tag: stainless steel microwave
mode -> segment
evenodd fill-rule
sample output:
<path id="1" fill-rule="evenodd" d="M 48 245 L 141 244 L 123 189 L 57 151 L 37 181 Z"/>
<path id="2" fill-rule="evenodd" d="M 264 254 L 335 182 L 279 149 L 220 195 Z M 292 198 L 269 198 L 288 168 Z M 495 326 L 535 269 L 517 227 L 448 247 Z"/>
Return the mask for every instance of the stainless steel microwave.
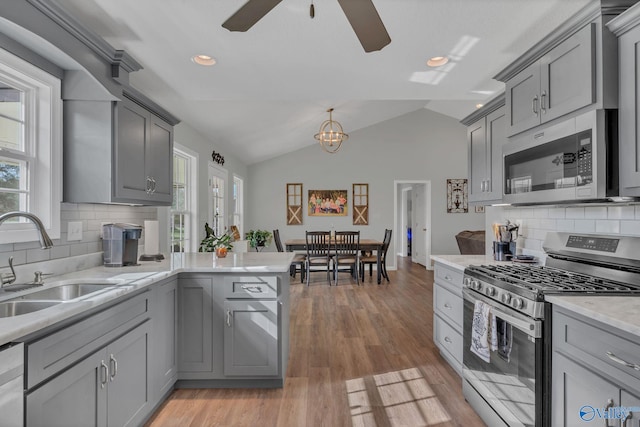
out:
<path id="1" fill-rule="evenodd" d="M 618 160 L 617 110 L 593 110 L 539 130 L 536 130 L 510 139 L 503 147 L 504 180 L 503 185 L 503 202 L 516 205 L 606 201 L 618 196 Z"/>

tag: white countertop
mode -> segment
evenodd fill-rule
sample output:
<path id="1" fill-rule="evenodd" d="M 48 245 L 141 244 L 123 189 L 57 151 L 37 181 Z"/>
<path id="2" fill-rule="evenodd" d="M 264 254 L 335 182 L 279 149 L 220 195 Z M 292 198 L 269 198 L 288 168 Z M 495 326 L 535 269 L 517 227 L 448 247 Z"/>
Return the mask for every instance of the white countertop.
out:
<path id="1" fill-rule="evenodd" d="M 86 296 L 31 313 L 12 317 L 0 318 L 0 345 L 20 338 L 63 320 L 148 286 L 161 280 L 182 273 L 245 273 L 249 274 L 264 273 L 287 273 L 294 254 L 287 252 L 282 253 L 274 252 L 249 252 L 245 253 L 230 253 L 224 258 L 217 258 L 211 253 L 185 253 L 173 254 L 167 259 L 160 262 L 153 261 L 141 262 L 139 266 L 115 267 L 100 266 L 45 279 L 45 285 L 25 291 L 0 293 L 0 302 L 33 292 L 63 284 L 79 282 L 113 283 L 103 290 Z"/>
<path id="2" fill-rule="evenodd" d="M 635 335 L 640 336 L 640 298 L 633 296 L 560 296 L 557 295 L 553 296 L 546 296 L 546 301 L 589 318 L 593 319 Z"/>
<path id="3" fill-rule="evenodd" d="M 471 265 L 486 265 L 512 263 L 509 261 L 495 261 L 491 255 L 431 255 L 431 259 L 435 262 L 438 262 L 459 270 L 462 271 L 467 267 Z"/>

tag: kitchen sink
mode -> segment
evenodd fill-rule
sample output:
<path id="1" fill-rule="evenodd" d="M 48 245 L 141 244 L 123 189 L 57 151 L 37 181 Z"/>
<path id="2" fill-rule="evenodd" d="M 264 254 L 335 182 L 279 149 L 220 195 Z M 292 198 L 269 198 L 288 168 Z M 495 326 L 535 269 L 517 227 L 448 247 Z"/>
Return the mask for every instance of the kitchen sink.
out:
<path id="1" fill-rule="evenodd" d="M 44 309 L 62 303 L 59 301 L 32 301 L 19 300 L 15 301 L 0 302 L 0 318 L 11 317 L 30 313 Z"/>
<path id="2" fill-rule="evenodd" d="M 115 283 L 69 283 L 37 291 L 20 297 L 21 300 L 45 300 L 66 301 L 81 297 L 86 295 L 106 289 L 108 287 L 113 287 Z"/>

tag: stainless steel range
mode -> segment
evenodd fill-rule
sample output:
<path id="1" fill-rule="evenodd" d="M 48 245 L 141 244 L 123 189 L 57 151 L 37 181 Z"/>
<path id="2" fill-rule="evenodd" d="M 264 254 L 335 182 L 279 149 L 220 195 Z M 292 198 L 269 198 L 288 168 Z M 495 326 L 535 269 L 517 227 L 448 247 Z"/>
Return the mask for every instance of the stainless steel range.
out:
<path id="1" fill-rule="evenodd" d="M 546 265 L 507 263 L 467 267 L 464 278 L 463 391 L 466 399 L 490 426 L 550 426 L 551 329 L 550 324 L 550 304 L 545 302 L 545 296 L 552 294 L 592 294 L 640 295 L 640 237 L 592 235 L 569 233 L 548 233 L 543 247 L 548 256 Z"/>

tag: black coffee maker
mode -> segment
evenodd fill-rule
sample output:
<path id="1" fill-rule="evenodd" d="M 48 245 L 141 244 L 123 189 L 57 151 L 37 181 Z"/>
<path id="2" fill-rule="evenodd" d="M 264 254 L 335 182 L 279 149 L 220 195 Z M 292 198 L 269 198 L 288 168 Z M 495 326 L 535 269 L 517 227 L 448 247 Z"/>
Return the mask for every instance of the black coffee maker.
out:
<path id="1" fill-rule="evenodd" d="M 518 236 L 518 232 L 519 226 L 508 221 L 507 219 L 506 224 L 493 224 L 495 239 L 493 243 L 493 252 L 494 260 L 501 261 L 506 261 L 511 260 L 512 257 L 516 255 L 516 240 Z"/>

